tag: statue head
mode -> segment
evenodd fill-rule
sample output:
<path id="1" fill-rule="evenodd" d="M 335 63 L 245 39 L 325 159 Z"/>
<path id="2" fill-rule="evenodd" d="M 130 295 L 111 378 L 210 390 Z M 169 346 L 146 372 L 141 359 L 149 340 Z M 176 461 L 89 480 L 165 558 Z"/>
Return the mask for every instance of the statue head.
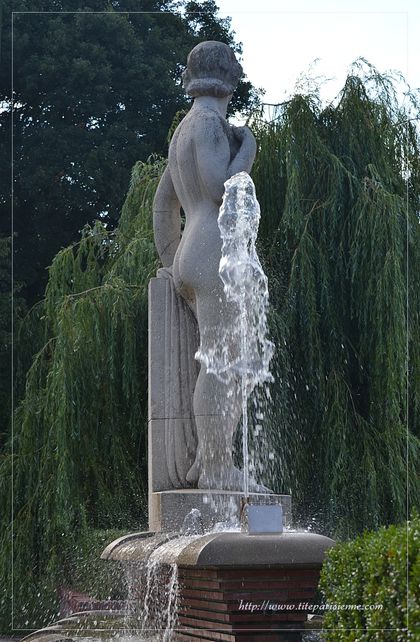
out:
<path id="1" fill-rule="evenodd" d="M 233 93 L 242 74 L 242 68 L 236 59 L 235 54 L 228 45 L 217 41 L 206 41 L 197 45 L 189 54 L 187 60 L 187 66 L 182 76 L 184 89 L 191 97 L 203 96 L 226 97 Z"/>

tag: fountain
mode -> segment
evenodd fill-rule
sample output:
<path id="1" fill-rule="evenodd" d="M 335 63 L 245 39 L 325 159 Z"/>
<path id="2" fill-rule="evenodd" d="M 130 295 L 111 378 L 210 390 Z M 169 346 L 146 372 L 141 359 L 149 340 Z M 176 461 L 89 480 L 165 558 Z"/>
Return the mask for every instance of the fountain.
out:
<path id="1" fill-rule="evenodd" d="M 194 641 L 224 640 L 228 642 L 299 642 L 314 594 L 324 555 L 334 542 L 319 534 L 291 531 L 291 497 L 274 494 L 249 473 L 247 400 L 256 388 L 272 380 L 269 367 L 274 347 L 267 337 L 268 284 L 255 250 L 260 210 L 249 174 L 257 148 L 251 130 L 227 125 L 226 109 L 243 69 L 228 46 L 218 42 L 204 42 L 191 51 L 183 78 L 186 91 L 194 98 L 193 106 L 174 134 L 170 146 L 168 164 L 156 192 L 153 215 L 156 246 L 163 266 L 149 284 L 149 531 L 127 535 L 107 545 L 101 558 L 121 562 L 129 579 L 130 608 L 122 630 L 140 639 Z M 234 465 L 231 442 L 240 423 L 242 427 L 242 471 Z M 38 640 L 41 636 L 66 637 L 63 626 L 28 636 Z M 181 236 L 181 206 L 185 214 L 185 226 Z"/>

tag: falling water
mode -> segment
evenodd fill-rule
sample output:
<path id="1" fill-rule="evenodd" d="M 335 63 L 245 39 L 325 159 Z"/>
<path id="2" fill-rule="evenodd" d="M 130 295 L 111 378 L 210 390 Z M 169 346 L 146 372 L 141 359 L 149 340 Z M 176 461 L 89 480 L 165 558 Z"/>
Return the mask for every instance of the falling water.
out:
<path id="1" fill-rule="evenodd" d="M 125 633 L 122 637 L 124 641 L 132 640 L 136 642 L 171 642 L 177 618 L 178 586 L 178 570 L 176 564 L 165 564 L 151 556 L 140 565 L 130 565 L 127 575 L 128 599 L 128 607 L 125 624 Z"/>
<path id="2" fill-rule="evenodd" d="M 173 632 L 177 621 L 178 603 L 178 568 L 175 562 L 171 565 L 168 590 L 168 602 L 165 620 L 166 620 L 166 626 L 164 632 L 163 642 L 171 642 L 173 638 Z"/>
<path id="3" fill-rule="evenodd" d="M 269 367 L 274 348 L 273 343 L 268 340 L 267 313 L 269 300 L 267 279 L 257 255 L 256 242 L 260 218 L 260 208 L 256 196 L 253 181 L 247 173 L 242 172 L 235 175 L 225 183 L 225 192 L 218 219 L 222 242 L 222 254 L 219 267 L 219 274 L 224 284 L 224 290 L 228 300 L 238 304 L 239 316 L 237 328 L 239 328 L 239 360 L 225 365 L 225 370 L 240 375 L 241 383 L 243 446 L 244 496 L 248 498 L 249 472 L 248 423 L 247 400 L 253 389 L 257 386 L 272 379 Z M 236 329 L 231 328 L 232 337 Z"/>
<path id="4" fill-rule="evenodd" d="M 241 393 L 243 437 L 244 496 L 248 497 L 249 478 L 248 423 L 247 403 L 249 396 L 256 386 L 272 380 L 269 367 L 274 348 L 273 343 L 267 339 L 268 283 L 255 248 L 260 218 L 260 208 L 256 197 L 254 184 L 248 173 L 242 172 L 235 175 L 225 183 L 225 192 L 218 219 L 222 242 L 221 258 L 219 268 L 219 275 L 223 282 L 227 300 L 236 306 L 237 314 L 230 327 L 225 327 L 214 349 L 206 354 L 199 354 L 200 360 L 206 363 L 207 371 L 213 373 L 228 384 L 239 377 Z"/>
<path id="5" fill-rule="evenodd" d="M 143 634 L 149 625 L 151 615 L 150 610 L 150 606 L 152 603 L 152 593 L 154 585 L 153 581 L 156 575 L 157 567 L 157 563 L 152 561 L 148 561 L 146 565 L 146 590 L 143 605 L 144 610 L 143 615 L 141 622 L 142 630 Z"/>
<path id="6" fill-rule="evenodd" d="M 202 535 L 180 535 L 176 537 L 162 542 L 147 554 L 146 558 L 139 564 L 130 564 L 127 570 L 128 601 L 129 607 L 125 624 L 126 634 L 124 638 L 138 642 L 172 642 L 177 621 L 179 591 L 177 558 L 186 545 Z M 155 538 L 150 538 L 152 545 Z"/>

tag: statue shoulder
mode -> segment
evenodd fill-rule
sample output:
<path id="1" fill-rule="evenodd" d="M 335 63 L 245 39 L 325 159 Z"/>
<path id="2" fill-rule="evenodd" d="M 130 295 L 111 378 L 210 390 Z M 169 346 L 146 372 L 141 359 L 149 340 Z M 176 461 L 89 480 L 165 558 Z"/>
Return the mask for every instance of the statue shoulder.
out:
<path id="1" fill-rule="evenodd" d="M 214 110 L 199 110 L 194 115 L 190 122 L 191 132 L 198 143 L 205 141 L 205 142 L 218 144 L 223 140 L 227 140 L 229 137 L 229 125 L 223 117 Z"/>
<path id="2" fill-rule="evenodd" d="M 231 154 L 231 139 L 230 127 L 226 120 L 218 113 L 214 110 L 207 109 L 197 110 L 189 112 L 180 124 L 172 139 L 169 150 L 169 160 L 170 164 L 178 162 L 175 160 L 182 152 L 179 150 L 188 150 L 192 144 L 196 154 L 202 157 L 203 155 L 209 158 L 217 158 L 219 162 L 223 163 Z"/>

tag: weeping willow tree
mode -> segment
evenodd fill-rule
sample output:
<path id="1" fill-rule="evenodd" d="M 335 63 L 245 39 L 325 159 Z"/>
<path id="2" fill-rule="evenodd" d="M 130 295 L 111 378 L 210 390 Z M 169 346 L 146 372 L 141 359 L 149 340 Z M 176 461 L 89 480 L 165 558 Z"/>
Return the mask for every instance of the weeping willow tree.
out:
<path id="1" fill-rule="evenodd" d="M 147 164 L 139 163 L 134 167 L 131 185 L 116 233 L 110 233 L 99 223 L 84 230 L 80 242 L 59 252 L 51 266 L 45 299 L 24 326 L 22 344 L 42 342 L 27 374 L 25 396 L 16 411 L 9 455 L 2 460 L 0 471 L 2 515 L 13 515 L 13 521 L 3 534 L 0 558 L 1 584 L 5 589 L 2 612 L 7 619 L 3 626 L 10 625 L 11 602 L 5 596 L 9 592 L 13 561 L 15 627 L 36 626 L 50 620 L 56 608 L 55 589 L 69 582 L 72 550 L 88 528 L 138 528 L 145 525 L 147 485 L 146 462 L 147 372 L 147 284 L 157 265 L 150 215 L 154 191 L 164 163 L 157 160 Z"/>
<path id="2" fill-rule="evenodd" d="M 349 76 L 338 103 L 322 108 L 316 96 L 300 94 L 279 107 L 271 123 L 255 116 L 251 122 L 260 147 L 253 173 L 262 210 L 260 254 L 269 277 L 271 304 L 271 330 L 276 346 L 271 402 L 266 409 L 266 431 L 275 463 L 266 482 L 280 492 L 292 492 L 296 517 L 306 524 L 316 519 L 318 530 L 346 536 L 376 525 L 400 521 L 406 516 L 407 453 L 412 482 L 410 489 L 412 501 L 419 499 L 413 473 L 417 449 L 420 357 L 415 347 L 420 338 L 418 279 L 419 273 L 419 142 L 414 125 L 396 102 L 391 82 L 372 71 L 370 77 Z M 33 358 L 27 375 L 24 398 L 16 410 L 10 453 L 0 461 L 1 515 L 13 515 L 13 520 L 3 529 L 0 554 L 0 581 L 6 592 L 1 596 L 6 628 L 10 621 L 10 577 L 13 558 L 14 626 L 37 626 L 52 618 L 56 587 L 71 582 L 70 558 L 78 540 L 92 529 L 141 527 L 146 522 L 147 286 L 158 265 L 151 230 L 151 200 L 165 164 L 157 158 L 135 166 L 117 232 L 109 233 L 100 223 L 84 230 L 79 243 L 58 253 L 51 267 L 45 299 L 26 320 L 20 344 Z M 407 341 L 411 357 L 407 371 Z"/>
<path id="3" fill-rule="evenodd" d="M 345 536 L 407 517 L 407 489 L 410 504 L 418 503 L 419 489 L 417 481 L 419 401 L 419 299 L 418 288 L 420 261 L 419 206 L 420 184 L 419 141 L 414 122 L 398 104 L 391 79 L 377 74 L 370 66 L 366 75 L 349 75 L 338 103 L 322 109 L 315 95 L 298 95 L 278 108 L 277 118 L 269 124 L 260 123 L 257 130 L 261 151 L 253 174 L 265 219 L 262 240 L 271 290 L 273 335 L 277 347 L 276 382 L 272 388 L 270 431 L 279 464 L 273 470 L 277 490 L 291 489 L 296 513 L 304 525 L 312 520 L 320 529 L 338 536 Z"/>

